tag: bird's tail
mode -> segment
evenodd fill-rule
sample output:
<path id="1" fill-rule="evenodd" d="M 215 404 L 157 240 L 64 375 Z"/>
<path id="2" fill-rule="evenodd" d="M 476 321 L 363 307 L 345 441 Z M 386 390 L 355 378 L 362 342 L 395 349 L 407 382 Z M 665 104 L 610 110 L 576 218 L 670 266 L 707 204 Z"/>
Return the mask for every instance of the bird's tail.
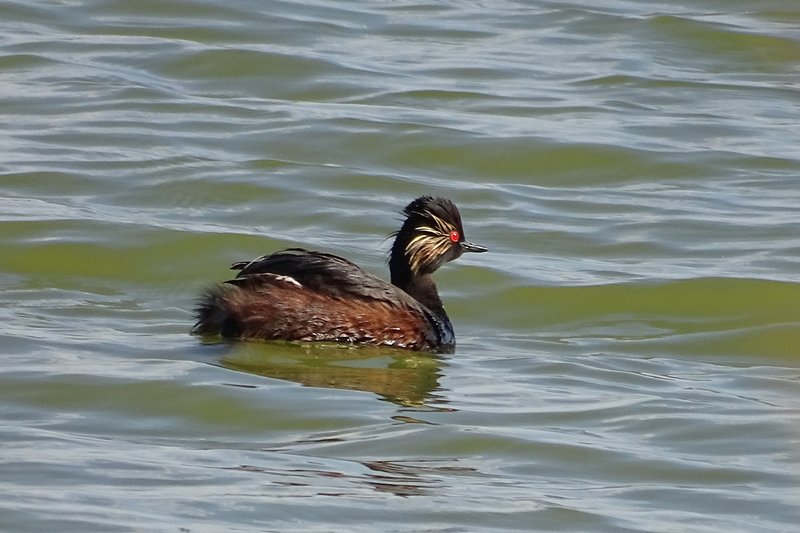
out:
<path id="1" fill-rule="evenodd" d="M 239 289 L 231 286 L 217 285 L 207 290 L 200 299 L 195 309 L 195 314 L 197 322 L 191 331 L 193 335 L 207 336 L 221 335 L 227 337 L 237 337 L 236 326 L 236 321 L 232 319 L 230 304 L 230 293 Z"/>

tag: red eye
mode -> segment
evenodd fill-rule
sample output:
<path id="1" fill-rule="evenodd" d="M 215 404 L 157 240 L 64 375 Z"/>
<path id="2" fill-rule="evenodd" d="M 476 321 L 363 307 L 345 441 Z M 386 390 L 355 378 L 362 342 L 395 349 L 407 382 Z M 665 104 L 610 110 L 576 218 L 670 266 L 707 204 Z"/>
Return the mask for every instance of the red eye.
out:
<path id="1" fill-rule="evenodd" d="M 451 242 L 455 243 L 459 242 L 460 239 L 460 235 L 458 231 L 454 230 L 450 232 L 449 237 L 451 241 Z"/>

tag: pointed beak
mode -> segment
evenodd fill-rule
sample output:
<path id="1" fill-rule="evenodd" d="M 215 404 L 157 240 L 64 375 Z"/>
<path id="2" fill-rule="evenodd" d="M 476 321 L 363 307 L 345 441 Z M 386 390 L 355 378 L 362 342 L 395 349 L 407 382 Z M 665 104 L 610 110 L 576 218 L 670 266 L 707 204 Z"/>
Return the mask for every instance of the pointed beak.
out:
<path id="1" fill-rule="evenodd" d="M 471 243 L 463 240 L 460 244 L 461 247 L 464 252 L 472 252 L 479 253 L 486 252 L 488 249 L 482 246 Z"/>

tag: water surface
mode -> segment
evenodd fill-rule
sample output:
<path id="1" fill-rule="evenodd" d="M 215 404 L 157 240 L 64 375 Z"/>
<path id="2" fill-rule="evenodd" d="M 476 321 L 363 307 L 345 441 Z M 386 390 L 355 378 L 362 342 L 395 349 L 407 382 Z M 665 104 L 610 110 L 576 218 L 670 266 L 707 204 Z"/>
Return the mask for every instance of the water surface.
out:
<path id="1" fill-rule="evenodd" d="M 8 531 L 531 531 L 791 531 L 800 520 L 800 287 L 796 284 L 800 258 L 800 9 L 793 1 L 595 2 L 275 2 L 18 2 L 0 2 L 0 300 L 0 524 Z M 492 253 L 463 257 L 439 271 L 436 278 L 459 338 L 457 353 L 445 356 L 331 346 L 205 343 L 189 335 L 195 298 L 209 284 L 231 275 L 227 264 L 292 245 L 336 252 L 385 277 L 386 235 L 397 228 L 402 206 L 421 193 L 449 196 L 461 207 L 467 237 Z"/>

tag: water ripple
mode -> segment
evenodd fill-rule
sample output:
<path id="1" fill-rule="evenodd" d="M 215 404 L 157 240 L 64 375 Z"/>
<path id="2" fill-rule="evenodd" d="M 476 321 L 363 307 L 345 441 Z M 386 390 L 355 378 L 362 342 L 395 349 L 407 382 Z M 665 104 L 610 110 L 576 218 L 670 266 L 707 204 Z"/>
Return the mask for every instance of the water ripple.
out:
<path id="1" fill-rule="evenodd" d="M 772 531 L 796 528 L 798 491 L 798 267 L 799 11 L 787 2 L 748 6 L 704 0 L 679 6 L 615 0 L 470 3 L 394 2 L 144 2 L 1 3 L 0 8 L 0 130 L 1 342 L 5 356 L 0 367 L 2 525 L 14 531 L 62 529 L 81 531 L 182 530 L 522 531 L 539 530 L 635 531 Z M 292 245 L 337 252 L 386 277 L 386 235 L 397 229 L 400 208 L 420 193 L 451 196 L 462 209 L 466 235 L 492 252 L 460 259 L 436 274 L 460 344 L 449 357 L 325 346 L 203 343 L 188 335 L 195 298 L 205 286 L 230 276 L 227 264 Z"/>

